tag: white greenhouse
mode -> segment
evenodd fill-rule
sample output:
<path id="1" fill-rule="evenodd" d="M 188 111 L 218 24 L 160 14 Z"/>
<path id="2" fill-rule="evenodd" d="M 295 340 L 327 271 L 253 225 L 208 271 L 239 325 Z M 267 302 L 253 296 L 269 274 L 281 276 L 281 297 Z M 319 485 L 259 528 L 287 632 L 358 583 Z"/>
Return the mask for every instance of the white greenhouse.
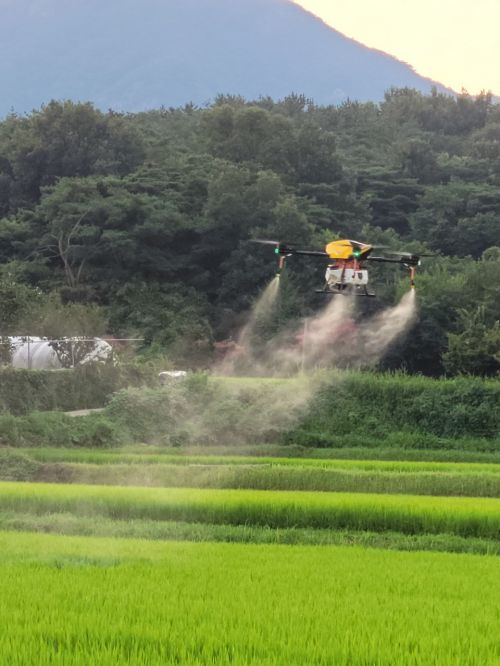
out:
<path id="1" fill-rule="evenodd" d="M 10 358 L 10 365 L 18 369 L 51 370 L 70 368 L 95 362 L 103 362 L 112 358 L 113 347 L 105 340 L 98 338 L 68 338 L 57 340 L 42 338 L 33 336 L 3 338 L 3 343 L 7 348 L 7 352 L 2 355 L 4 359 Z"/>

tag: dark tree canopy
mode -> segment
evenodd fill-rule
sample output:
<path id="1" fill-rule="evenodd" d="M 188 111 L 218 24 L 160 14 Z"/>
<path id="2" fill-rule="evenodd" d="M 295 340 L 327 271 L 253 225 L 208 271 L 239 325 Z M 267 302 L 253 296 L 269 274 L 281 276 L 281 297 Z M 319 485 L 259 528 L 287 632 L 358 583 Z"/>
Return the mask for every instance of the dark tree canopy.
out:
<path id="1" fill-rule="evenodd" d="M 182 341 L 199 349 L 232 334 L 241 317 L 275 269 L 270 253 L 246 243 L 253 237 L 271 237 L 320 248 L 329 238 L 344 237 L 439 255 L 424 265 L 419 280 L 420 317 L 413 334 L 386 359 L 386 366 L 431 374 L 467 372 L 494 375 L 499 371 L 500 269 L 500 110 L 489 95 L 449 97 L 434 91 L 428 96 L 412 89 L 391 89 L 380 105 L 348 101 L 338 106 L 318 106 L 298 93 L 276 102 L 266 97 L 251 103 L 239 97 L 219 96 L 211 107 L 189 106 L 126 115 L 99 112 L 90 103 L 53 102 L 25 117 L 9 116 L 0 125 L 0 304 L 6 315 L 3 335 L 29 320 L 29 301 L 70 304 L 99 309 L 111 333 L 140 335 L 174 353 L 182 353 Z M 311 290 L 321 278 L 321 266 L 297 260 L 290 271 L 282 305 L 284 318 L 299 317 L 319 306 Z M 404 288 L 402 271 L 376 268 L 379 299 L 372 309 L 392 302 Z"/>

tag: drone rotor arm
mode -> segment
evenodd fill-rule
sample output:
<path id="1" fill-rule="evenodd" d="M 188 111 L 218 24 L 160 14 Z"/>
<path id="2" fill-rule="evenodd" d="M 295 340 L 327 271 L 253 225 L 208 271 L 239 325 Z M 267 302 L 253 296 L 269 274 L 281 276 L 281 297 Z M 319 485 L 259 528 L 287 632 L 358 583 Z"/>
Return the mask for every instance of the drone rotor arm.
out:
<path id="1" fill-rule="evenodd" d="M 409 256 L 404 256 L 397 258 L 370 256 L 365 259 L 367 261 L 371 261 L 389 263 L 394 263 L 413 266 L 418 266 L 420 262 L 420 256 L 411 255 Z"/>
<path id="2" fill-rule="evenodd" d="M 330 256 L 325 252 L 321 251 L 297 250 L 290 248 L 286 248 L 290 253 L 291 254 L 298 255 L 313 256 L 322 257 L 326 257 Z"/>

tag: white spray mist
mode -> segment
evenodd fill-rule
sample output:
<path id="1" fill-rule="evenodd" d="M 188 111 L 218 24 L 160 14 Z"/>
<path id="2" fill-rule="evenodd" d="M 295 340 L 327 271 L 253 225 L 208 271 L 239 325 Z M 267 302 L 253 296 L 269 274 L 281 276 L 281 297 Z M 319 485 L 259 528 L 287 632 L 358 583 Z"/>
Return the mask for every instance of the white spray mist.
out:
<path id="1" fill-rule="evenodd" d="M 403 335 L 407 333 L 416 320 L 417 310 L 415 290 L 412 289 L 402 297 L 397 305 L 385 309 L 364 322 L 360 327 L 358 338 L 358 349 L 360 360 L 360 365 L 372 366 L 379 362 L 383 356 L 394 342 Z"/>
<path id="2" fill-rule="evenodd" d="M 262 320 L 269 317 L 275 304 L 279 291 L 279 277 L 275 276 L 266 287 L 253 305 L 248 321 L 239 334 L 237 342 L 241 346 L 246 349 L 251 345 L 253 336 L 258 325 Z"/>
<path id="3" fill-rule="evenodd" d="M 256 359 L 253 348 L 256 331 L 261 322 L 269 317 L 275 304 L 279 291 L 279 276 L 275 276 L 269 283 L 253 304 L 247 321 L 239 333 L 232 348 L 222 361 L 216 364 L 213 370 L 214 374 L 221 375 L 236 375 L 242 372 L 237 372 L 246 369 L 247 373 L 252 368 L 252 374 L 265 374 L 261 359 Z"/>
<path id="4" fill-rule="evenodd" d="M 383 356 L 396 339 L 405 334 L 414 323 L 417 313 L 415 294 L 413 290 L 403 296 L 399 303 L 361 321 L 355 320 L 356 296 L 335 296 L 316 314 L 304 320 L 298 328 L 296 324 L 288 327 L 265 344 L 254 345 L 259 326 L 272 312 L 279 290 L 279 280 L 275 278 L 266 288 L 254 304 L 247 323 L 237 338 L 237 353 L 229 356 L 223 363 L 214 369 L 215 374 L 233 375 L 234 379 L 223 384 L 226 397 L 239 406 L 231 427 L 231 434 L 235 442 L 269 441 L 270 434 L 275 439 L 298 422 L 323 384 L 323 376 L 317 371 L 324 368 L 359 367 L 373 367 Z M 209 437 L 212 430 L 210 420 L 213 416 L 210 409 L 206 415 L 201 416 L 200 427 L 205 437 Z M 268 377 L 258 385 L 246 384 L 244 378 L 238 379 L 237 375 Z M 331 381 L 331 375 L 324 375 L 325 381 Z"/>

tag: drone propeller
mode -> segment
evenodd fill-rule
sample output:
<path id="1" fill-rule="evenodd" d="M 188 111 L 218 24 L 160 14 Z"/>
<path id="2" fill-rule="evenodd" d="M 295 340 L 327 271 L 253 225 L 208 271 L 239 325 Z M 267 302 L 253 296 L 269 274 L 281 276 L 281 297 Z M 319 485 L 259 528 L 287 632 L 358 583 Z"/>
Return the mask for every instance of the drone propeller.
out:
<path id="1" fill-rule="evenodd" d="M 290 244 L 284 241 L 277 241 L 265 239 L 251 239 L 250 242 L 274 246 L 275 248 L 274 253 L 284 256 L 297 255 L 304 255 L 311 256 L 328 257 L 327 253 L 322 251 L 306 250 L 296 249 L 295 244 Z"/>
<path id="2" fill-rule="evenodd" d="M 401 257 L 432 257 L 439 256 L 436 254 L 427 253 L 413 252 L 415 253 L 404 251 L 399 251 L 387 250 L 386 254 L 388 254 Z"/>
<path id="3" fill-rule="evenodd" d="M 262 239 L 250 239 L 249 242 L 267 245 L 279 246 L 283 244 L 283 242 L 281 241 L 270 240 Z"/>

